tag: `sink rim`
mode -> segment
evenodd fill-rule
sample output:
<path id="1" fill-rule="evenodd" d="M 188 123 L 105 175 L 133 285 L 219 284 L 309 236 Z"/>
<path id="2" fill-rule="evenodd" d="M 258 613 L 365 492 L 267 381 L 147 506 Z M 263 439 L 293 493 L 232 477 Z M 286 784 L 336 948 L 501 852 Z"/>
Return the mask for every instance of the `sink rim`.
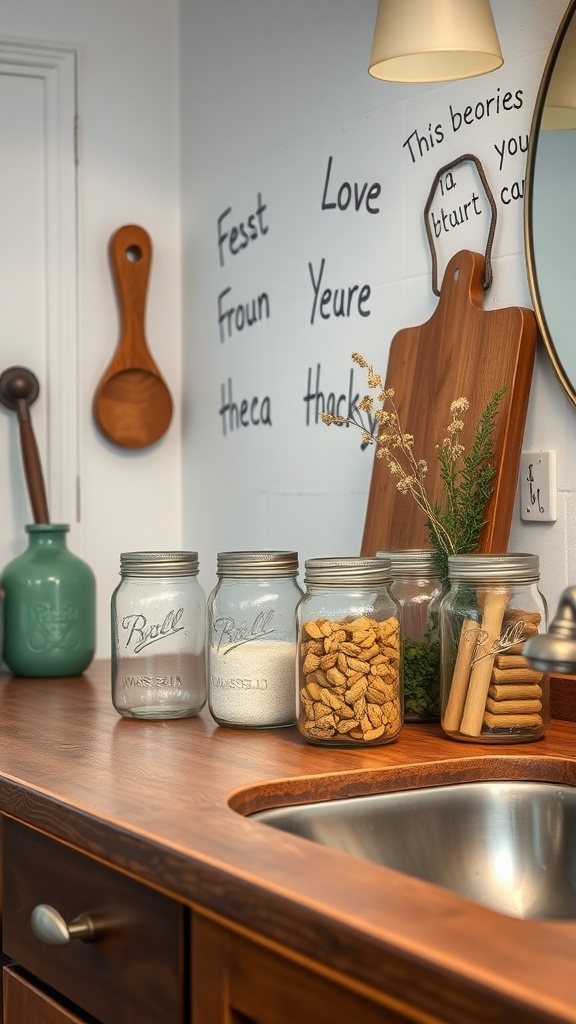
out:
<path id="1" fill-rule="evenodd" d="M 403 765 L 391 765 L 380 768 L 366 768 L 284 778 L 244 786 L 232 791 L 227 798 L 228 805 L 234 812 L 248 819 L 258 811 L 304 804 L 310 804 L 382 793 L 424 789 L 470 782 L 548 782 L 576 787 L 576 759 L 562 755 L 522 754 L 515 753 L 508 755 L 497 754 L 428 761 Z"/>
<path id="2" fill-rule="evenodd" d="M 249 819 L 297 840 L 343 855 L 362 864 L 397 873 L 421 884 L 433 886 L 491 912 L 524 921 L 576 923 L 576 888 L 572 869 L 575 841 L 574 816 L 576 801 L 576 786 L 554 762 L 546 778 L 530 779 L 509 770 L 506 778 L 461 779 L 453 777 L 433 784 L 388 789 L 375 792 L 270 807 L 251 812 Z M 564 807 L 563 792 L 571 815 L 567 822 L 562 810 L 561 832 L 568 844 L 549 839 L 557 833 L 543 833 L 534 827 L 553 814 L 557 819 L 559 807 Z M 341 800 L 349 805 L 351 816 L 344 819 L 337 809 Z M 470 792 L 478 787 L 478 803 L 470 802 Z M 414 837 L 414 813 L 420 824 Z M 552 859 L 541 860 L 545 849 Z M 519 825 L 526 822 L 528 813 L 528 832 Z M 447 801 L 442 799 L 442 791 L 448 791 Z M 322 808 L 315 818 L 313 808 Z M 448 849 L 444 836 L 450 835 Z M 402 803 L 403 793 L 410 799 Z"/>

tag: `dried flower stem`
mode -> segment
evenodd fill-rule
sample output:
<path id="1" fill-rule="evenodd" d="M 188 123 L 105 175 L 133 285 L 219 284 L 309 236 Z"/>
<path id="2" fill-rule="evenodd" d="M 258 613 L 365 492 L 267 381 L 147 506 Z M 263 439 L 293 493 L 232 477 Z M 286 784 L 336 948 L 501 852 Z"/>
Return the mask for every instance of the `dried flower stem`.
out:
<path id="1" fill-rule="evenodd" d="M 492 463 L 494 424 L 500 401 L 506 390 L 505 386 L 495 392 L 480 418 L 470 451 L 467 455 L 460 439 L 464 428 L 462 416 L 470 408 L 467 398 L 457 398 L 450 406 L 451 420 L 442 443 L 436 446 L 440 465 L 440 477 L 444 485 L 444 500 L 442 504 L 433 503 L 428 496 L 425 481 L 428 470 L 427 462 L 414 456 L 414 437 L 403 431 L 394 401 L 394 388 L 385 389 L 382 378 L 359 353 L 354 353 L 351 360 L 367 371 L 367 386 L 377 394 L 365 396 L 358 404 L 358 409 L 372 414 L 378 426 L 377 434 L 366 431 L 364 424 L 355 419 L 323 413 L 321 419 L 328 424 L 348 423 L 361 429 L 363 445 L 377 444 L 376 457 L 386 459 L 390 472 L 396 479 L 396 487 L 403 494 L 410 493 L 425 516 L 432 543 L 435 549 L 442 577 L 447 580 L 447 560 L 449 555 L 470 552 L 476 549 L 485 520 L 485 510 L 492 493 L 495 468 Z"/>

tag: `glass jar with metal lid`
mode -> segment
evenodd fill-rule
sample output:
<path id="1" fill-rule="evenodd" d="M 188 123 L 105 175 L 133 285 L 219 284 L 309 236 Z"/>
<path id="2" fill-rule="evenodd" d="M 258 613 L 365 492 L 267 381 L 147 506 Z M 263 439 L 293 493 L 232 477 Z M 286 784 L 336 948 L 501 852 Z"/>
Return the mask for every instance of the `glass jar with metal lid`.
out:
<path id="1" fill-rule="evenodd" d="M 531 668 L 522 652 L 526 639 L 547 629 L 547 607 L 539 588 L 539 560 L 537 555 L 523 553 L 452 555 L 448 560 L 450 590 L 442 602 L 440 611 L 442 658 L 441 696 L 441 724 L 447 735 L 459 740 L 484 743 L 524 742 L 540 738 L 548 727 L 550 716 L 548 675 Z"/>
<path id="2" fill-rule="evenodd" d="M 139 551 L 122 553 L 120 557 L 121 581 L 112 596 L 111 606 L 112 628 L 112 702 L 122 717 L 142 719 L 169 719 L 197 715 L 206 702 L 205 636 L 206 604 L 204 592 L 197 578 L 199 568 L 197 551 Z"/>
<path id="3" fill-rule="evenodd" d="M 390 591 L 392 581 L 391 564 L 388 558 L 312 558 L 304 563 L 306 592 L 297 609 L 298 644 L 298 729 L 310 743 L 335 746 L 367 746 L 390 742 L 398 736 L 402 726 L 402 682 L 399 613 L 399 604 Z"/>
<path id="4" fill-rule="evenodd" d="M 440 717 L 440 644 L 439 607 L 444 591 L 437 562 L 432 550 L 406 549 L 402 550 L 377 552 L 377 557 L 390 558 L 392 575 L 391 593 L 399 601 L 403 657 L 404 717 L 405 722 L 438 721 Z"/>
<path id="5" fill-rule="evenodd" d="M 302 593 L 297 581 L 299 556 L 293 551 L 272 550 L 268 551 L 232 551 L 219 553 L 217 557 L 218 582 L 208 599 L 208 687 L 210 712 L 219 725 L 244 728 L 269 728 L 293 725 L 296 717 L 295 671 L 296 663 L 296 633 L 295 610 Z"/>

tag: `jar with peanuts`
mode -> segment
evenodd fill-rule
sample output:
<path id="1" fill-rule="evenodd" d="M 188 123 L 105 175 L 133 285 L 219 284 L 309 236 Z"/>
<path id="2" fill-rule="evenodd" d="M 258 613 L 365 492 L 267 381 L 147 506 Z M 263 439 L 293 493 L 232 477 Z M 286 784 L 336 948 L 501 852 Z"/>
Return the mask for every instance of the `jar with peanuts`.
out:
<path id="1" fill-rule="evenodd" d="M 390 591 L 392 577 L 390 560 L 385 558 L 311 558 L 305 562 L 304 582 L 306 591 L 297 608 L 298 657 L 297 680 L 297 725 L 303 737 L 310 742 L 319 745 L 363 747 L 391 742 L 399 735 L 403 721 L 402 670 L 400 641 L 399 604 Z"/>
<path id="2" fill-rule="evenodd" d="M 458 740 L 483 743 L 511 743 L 535 740 L 544 735 L 550 719 L 549 678 L 545 673 L 532 669 L 522 652 L 525 641 L 532 636 L 547 629 L 547 605 L 539 589 L 539 560 L 537 555 L 522 553 L 451 555 L 448 561 L 450 588 L 441 605 L 440 616 L 442 659 L 441 684 L 441 725 L 447 735 Z"/>

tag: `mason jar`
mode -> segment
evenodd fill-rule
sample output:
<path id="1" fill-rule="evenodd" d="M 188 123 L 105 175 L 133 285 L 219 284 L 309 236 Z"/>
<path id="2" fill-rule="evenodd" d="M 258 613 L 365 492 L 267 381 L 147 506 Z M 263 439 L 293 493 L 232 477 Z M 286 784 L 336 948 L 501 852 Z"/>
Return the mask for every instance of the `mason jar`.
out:
<path id="1" fill-rule="evenodd" d="M 537 555 L 522 553 L 478 554 L 449 556 L 448 563 L 450 590 L 442 602 L 440 611 L 442 658 L 441 697 L 441 725 L 446 735 L 459 740 L 484 743 L 513 743 L 539 739 L 545 732 L 550 720 L 549 678 L 546 673 L 532 669 L 523 654 L 524 643 L 532 636 L 547 629 L 547 607 L 539 588 L 539 560 Z"/>
<path id="2" fill-rule="evenodd" d="M 305 739 L 314 744 L 336 746 L 367 746 L 390 742 L 399 735 L 403 722 L 399 605 L 391 593 L 392 574 L 390 559 L 345 557 L 341 558 L 313 558 L 305 562 L 305 593 L 297 608 L 298 648 L 298 728 Z"/>
<path id="3" fill-rule="evenodd" d="M 112 637 L 112 700 L 115 708 L 124 718 L 147 719 L 166 719 L 188 717 L 198 714 L 206 702 L 205 629 L 206 600 L 197 577 L 199 568 L 197 551 L 140 551 L 123 553 L 120 557 L 121 582 L 113 593 L 111 603 Z"/>
<path id="4" fill-rule="evenodd" d="M 403 657 L 404 712 L 404 722 L 425 722 L 438 721 L 440 717 L 440 672 L 441 664 L 440 641 L 439 606 L 444 591 L 437 562 L 431 550 L 406 549 L 395 551 L 380 551 L 376 556 L 390 559 L 392 575 L 391 593 L 399 602 Z"/>
<path id="5" fill-rule="evenodd" d="M 232 551 L 219 553 L 217 557 L 218 582 L 208 599 L 208 680 L 209 708 L 213 718 L 221 726 L 260 729 L 294 725 L 296 714 L 295 671 L 296 663 L 296 629 L 295 610 L 302 593 L 297 581 L 299 556 L 293 551 L 270 550 L 266 551 Z"/>

